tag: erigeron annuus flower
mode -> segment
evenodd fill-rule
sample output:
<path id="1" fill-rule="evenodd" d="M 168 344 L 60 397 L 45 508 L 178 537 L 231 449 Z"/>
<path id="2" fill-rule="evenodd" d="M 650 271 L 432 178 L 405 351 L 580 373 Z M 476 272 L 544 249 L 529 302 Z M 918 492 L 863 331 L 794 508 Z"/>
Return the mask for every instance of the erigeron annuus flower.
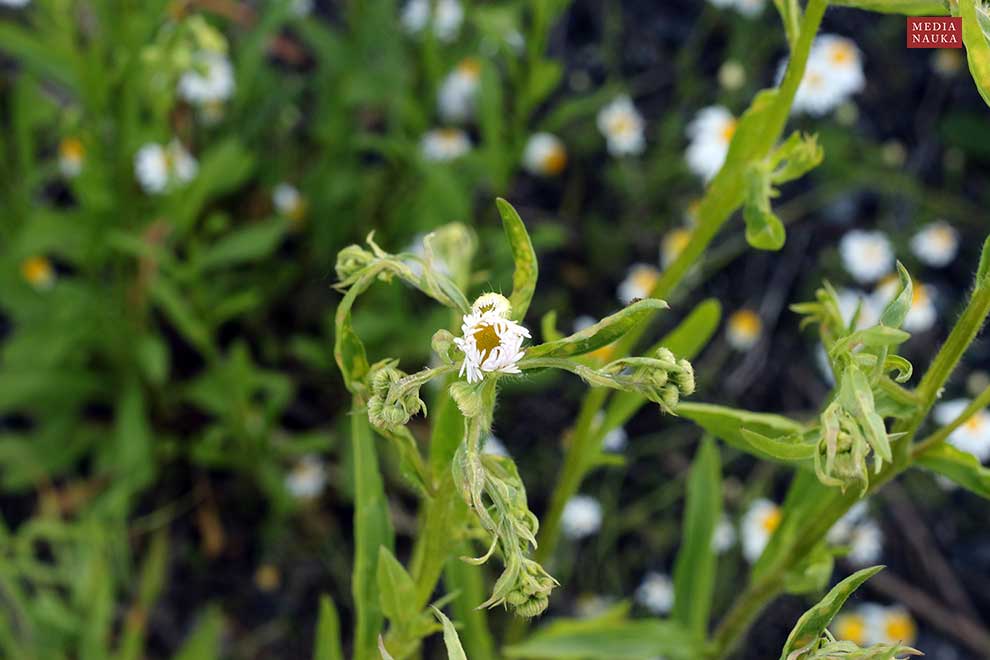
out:
<path id="1" fill-rule="evenodd" d="M 298 222 L 304 218 L 306 210 L 306 203 L 300 192 L 293 185 L 283 182 L 276 185 L 272 193 L 272 202 L 277 213 L 293 221 Z"/>
<path id="2" fill-rule="evenodd" d="M 75 178 L 81 173 L 84 161 L 85 153 L 85 149 L 81 139 L 74 137 L 67 137 L 60 142 L 58 149 L 58 164 L 60 172 L 67 178 Z"/>
<path id="3" fill-rule="evenodd" d="M 561 522 L 563 533 L 572 540 L 580 539 L 597 533 L 601 527 L 602 517 L 602 509 L 600 503 L 595 498 L 585 495 L 576 495 L 566 503 L 562 513 Z"/>
<path id="4" fill-rule="evenodd" d="M 432 24 L 432 30 L 437 39 L 444 42 L 452 41 L 458 36 L 464 17 L 464 10 L 459 0 L 409 0 L 403 8 L 400 19 L 405 30 L 411 34 L 417 34 L 423 31 L 428 24 Z"/>
<path id="5" fill-rule="evenodd" d="M 463 130 L 455 128 L 442 128 L 429 131 L 422 137 L 420 144 L 421 153 L 426 160 L 438 162 L 445 162 L 455 160 L 470 151 L 471 143 L 467 135 Z"/>
<path id="6" fill-rule="evenodd" d="M 166 145 L 150 143 L 140 148 L 135 157 L 135 175 L 145 192 L 153 194 L 160 194 L 176 184 L 186 183 L 194 178 L 198 169 L 198 164 L 177 139 Z"/>
<path id="7" fill-rule="evenodd" d="M 733 349 L 740 351 L 746 351 L 752 348 L 759 341 L 762 331 L 762 322 L 759 316 L 755 311 L 748 309 L 739 309 L 728 318 L 726 337 L 729 344 Z"/>
<path id="8" fill-rule="evenodd" d="M 867 519 L 855 526 L 851 532 L 848 542 L 850 549 L 846 559 L 853 565 L 859 567 L 866 567 L 874 564 L 881 558 L 884 541 L 883 531 L 877 523 L 871 519 Z"/>
<path id="9" fill-rule="evenodd" d="M 46 290 L 52 288 L 55 282 L 55 272 L 50 260 L 43 256 L 34 256 L 26 259 L 21 263 L 21 273 L 26 282 L 38 290 Z"/>
<path id="10" fill-rule="evenodd" d="M 737 121 L 729 110 L 721 106 L 709 106 L 699 111 L 686 129 L 690 142 L 685 157 L 690 170 L 708 183 L 721 168 L 728 152 L 729 146 L 736 129 Z"/>
<path id="11" fill-rule="evenodd" d="M 474 115 L 480 82 L 481 62 L 475 58 L 465 58 L 457 66 L 443 81 L 437 93 L 438 108 L 440 117 L 446 122 L 457 123 L 466 121 Z"/>
<path id="12" fill-rule="evenodd" d="M 910 243 L 911 249 L 918 258 L 928 266 L 937 267 L 944 267 L 953 261 L 958 251 L 959 241 L 958 232 L 948 223 L 942 220 L 927 225 L 912 238 Z"/>
<path id="13" fill-rule="evenodd" d="M 521 373 L 517 364 L 525 354 L 521 347 L 524 339 L 531 338 L 530 332 L 523 326 L 509 319 L 510 302 L 499 294 L 489 293 L 481 296 L 474 303 L 470 312 L 462 318 L 462 337 L 453 339 L 455 344 L 465 355 L 458 375 L 465 376 L 470 384 L 482 381 L 486 373 L 501 373 L 516 374 Z"/>
<path id="14" fill-rule="evenodd" d="M 949 435 L 948 442 L 959 450 L 971 453 L 982 463 L 990 459 L 990 412 L 984 409 L 977 412 Z M 950 424 L 961 414 L 971 402 L 965 399 L 956 399 L 935 405 L 933 416 L 936 423 L 943 426 Z"/>
<path id="15" fill-rule="evenodd" d="M 833 621 L 829 628 L 838 640 L 850 641 L 859 646 L 867 645 L 869 637 L 868 623 L 865 617 L 858 611 L 840 613 Z"/>
<path id="16" fill-rule="evenodd" d="M 836 35 L 824 34 L 816 38 L 809 55 L 804 75 L 797 91 L 792 107 L 792 112 L 821 116 L 836 108 L 854 94 L 862 90 L 865 84 L 860 51 L 851 40 Z"/>
<path id="17" fill-rule="evenodd" d="M 886 234 L 880 231 L 852 230 L 844 235 L 840 242 L 839 250 L 844 266 L 849 274 L 860 283 L 871 283 L 892 272 L 894 267 L 894 253 Z"/>
<path id="18" fill-rule="evenodd" d="M 606 432 L 602 441 L 602 449 L 608 452 L 620 452 L 624 450 L 628 442 L 628 434 L 622 426 L 618 426 Z M 595 428 L 600 428 L 605 421 L 605 414 L 601 411 L 595 415 L 594 424 Z"/>
<path id="19" fill-rule="evenodd" d="M 763 552 L 770 538 L 779 526 L 782 516 L 780 508 L 770 500 L 762 498 L 754 501 L 743 517 L 741 525 L 741 538 L 744 557 L 751 563 L 755 562 Z"/>
<path id="20" fill-rule="evenodd" d="M 859 607 L 859 612 L 866 622 L 866 644 L 901 644 L 910 646 L 916 641 L 917 633 L 917 627 L 913 619 L 906 609 L 899 605 L 885 606 L 873 603 L 865 603 Z"/>
<path id="21" fill-rule="evenodd" d="M 635 155 L 643 152 L 645 148 L 644 127 L 644 121 L 628 96 L 623 95 L 618 97 L 598 112 L 597 123 L 600 132 L 606 137 L 608 150 L 613 156 Z"/>
<path id="22" fill-rule="evenodd" d="M 318 497 L 326 484 L 326 468 L 323 462 L 317 455 L 304 455 L 286 477 L 285 482 L 286 488 L 292 496 L 298 499 L 312 499 Z"/>
<path id="23" fill-rule="evenodd" d="M 624 304 L 629 304 L 637 299 L 649 297 L 660 276 L 660 271 L 654 266 L 643 263 L 637 263 L 630 268 L 625 279 L 620 283 L 617 293 L 619 300 Z"/>
<path id="24" fill-rule="evenodd" d="M 227 101 L 233 94 L 235 87 L 233 68 L 227 56 L 218 52 L 202 51 L 194 55 L 192 61 L 192 68 L 181 75 L 178 84 L 178 92 L 181 98 L 194 105 L 204 105 L 210 103 Z"/>
<path id="25" fill-rule="evenodd" d="M 687 228 L 675 228 L 665 234 L 661 241 L 660 252 L 660 264 L 665 269 L 669 267 L 680 255 L 689 243 L 692 235 L 691 230 Z"/>
<path id="26" fill-rule="evenodd" d="M 533 134 L 528 140 L 523 155 L 523 165 L 527 171 L 536 176 L 555 176 L 563 171 L 567 162 L 567 153 L 563 142 L 553 134 L 542 132 Z"/>
<path id="27" fill-rule="evenodd" d="M 935 324 L 937 313 L 933 300 L 933 288 L 916 281 L 913 285 L 911 306 L 901 327 L 911 333 L 918 333 L 927 331 Z M 877 300 L 875 307 L 881 309 L 896 296 L 899 290 L 899 282 L 897 277 L 891 275 L 881 281 L 874 293 Z"/>
<path id="28" fill-rule="evenodd" d="M 717 554 L 722 554 L 732 548 L 736 541 L 736 530 L 732 522 L 727 515 L 723 514 L 717 523 L 712 538 L 712 546 Z"/>
<path id="29" fill-rule="evenodd" d="M 674 605 L 674 588 L 673 583 L 669 576 L 651 570 L 645 577 L 636 590 L 635 595 L 636 601 L 652 613 L 658 615 L 668 614 Z"/>

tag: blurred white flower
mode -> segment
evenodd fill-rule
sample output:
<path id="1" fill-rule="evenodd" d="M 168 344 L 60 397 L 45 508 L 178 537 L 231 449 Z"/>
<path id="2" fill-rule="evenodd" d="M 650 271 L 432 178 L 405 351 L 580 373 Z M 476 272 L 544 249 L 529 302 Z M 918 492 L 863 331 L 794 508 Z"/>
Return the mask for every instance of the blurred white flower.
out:
<path id="1" fill-rule="evenodd" d="M 706 182 L 710 181 L 721 168 L 728 152 L 729 146 L 736 129 L 737 119 L 723 106 L 709 106 L 699 111 L 695 117 L 687 126 L 687 134 L 690 140 L 686 155 L 686 161 L 692 172 L 699 176 Z"/>
<path id="2" fill-rule="evenodd" d="M 840 613 L 836 616 L 829 628 L 838 640 L 849 641 L 861 646 L 868 645 L 868 623 L 865 617 L 858 611 Z"/>
<path id="3" fill-rule="evenodd" d="M 304 218 L 306 207 L 306 203 L 300 192 L 292 185 L 286 182 L 281 182 L 274 187 L 272 195 L 273 204 L 277 213 L 290 219 L 298 222 Z"/>
<path id="4" fill-rule="evenodd" d="M 621 425 L 608 431 L 603 438 L 602 447 L 606 452 L 620 452 L 624 450 L 628 442 L 628 434 Z M 599 427 L 605 422 L 605 414 L 599 411 L 594 418 L 594 426 Z"/>
<path id="5" fill-rule="evenodd" d="M 27 6 L 31 0 L 0 0 L 0 5 L 17 8 L 21 8 Z"/>
<path id="6" fill-rule="evenodd" d="M 729 91 L 734 91 L 739 89 L 745 84 L 746 78 L 746 72 L 741 63 L 736 60 L 728 60 L 719 68 L 718 75 L 718 80 L 720 85 L 725 89 Z"/>
<path id="7" fill-rule="evenodd" d="M 614 603 L 612 598 L 590 593 L 586 593 L 578 596 L 575 600 L 575 615 L 579 618 L 592 618 L 600 615 L 604 612 Z"/>
<path id="8" fill-rule="evenodd" d="M 313 0 L 292 0 L 291 6 L 291 10 L 294 15 L 301 18 L 310 15 L 314 8 L 314 4 Z"/>
<path id="9" fill-rule="evenodd" d="M 644 127 L 644 121 L 628 96 L 623 95 L 615 99 L 599 111 L 597 118 L 597 124 L 600 131 L 606 139 L 608 150 L 613 156 L 635 155 L 643 152 L 645 148 Z"/>
<path id="10" fill-rule="evenodd" d="M 563 171 L 567 162 L 567 153 L 563 142 L 553 134 L 542 132 L 531 135 L 527 142 L 523 155 L 523 164 L 526 170 L 535 176 L 554 176 Z"/>
<path id="11" fill-rule="evenodd" d="M 721 8 L 731 8 L 743 15 L 749 17 L 753 17 L 762 12 L 765 5 L 765 0 L 708 0 L 712 5 Z"/>
<path id="12" fill-rule="evenodd" d="M 809 55 L 804 75 L 797 91 L 792 108 L 792 112 L 820 116 L 829 112 L 848 99 L 852 95 L 861 91 L 865 84 L 861 54 L 854 42 L 849 39 L 835 35 L 823 34 L 816 38 Z M 782 69 L 779 75 L 783 75 Z"/>
<path id="13" fill-rule="evenodd" d="M 443 81 L 438 91 L 438 108 L 440 116 L 444 121 L 456 123 L 463 122 L 469 119 L 474 115 L 480 82 L 481 62 L 474 58 L 465 58 L 457 66 Z"/>
<path id="14" fill-rule="evenodd" d="M 728 318 L 726 335 L 729 345 L 734 349 L 740 351 L 747 351 L 757 344 L 762 332 L 762 322 L 759 316 L 755 311 L 748 309 L 739 309 Z"/>
<path id="15" fill-rule="evenodd" d="M 178 84 L 178 92 L 183 99 L 194 105 L 201 105 L 214 102 L 223 102 L 231 97 L 235 88 L 233 69 L 228 57 L 217 52 L 202 51 L 193 57 L 192 68 L 181 75 Z"/>
<path id="16" fill-rule="evenodd" d="M 661 241 L 660 252 L 660 264 L 665 269 L 669 267 L 680 255 L 689 243 L 692 235 L 691 230 L 686 228 L 675 228 L 666 233 Z"/>
<path id="17" fill-rule="evenodd" d="M 590 315 L 581 315 L 575 319 L 573 326 L 574 326 L 574 332 L 578 332 L 594 325 L 599 321 Z"/>
<path id="18" fill-rule="evenodd" d="M 932 289 L 922 283 L 915 281 L 912 288 L 912 303 L 902 326 L 904 330 L 913 333 L 925 332 L 933 326 L 937 317 L 937 312 L 932 299 Z M 876 299 L 875 308 L 881 310 L 896 295 L 899 288 L 899 281 L 895 276 L 890 276 L 881 281 L 874 293 Z"/>
<path id="19" fill-rule="evenodd" d="M 850 548 L 847 558 L 852 565 L 859 567 L 864 567 L 876 564 L 880 560 L 883 550 L 884 538 L 882 530 L 876 522 L 870 519 L 866 519 L 855 526 L 852 530 L 848 541 Z"/>
<path id="20" fill-rule="evenodd" d="M 720 518 L 715 528 L 712 540 L 712 544 L 713 548 L 717 554 L 723 554 L 734 546 L 736 539 L 736 531 L 732 521 L 724 513 Z"/>
<path id="21" fill-rule="evenodd" d="M 906 609 L 898 605 L 890 606 L 884 606 L 872 603 L 864 603 L 858 610 L 866 623 L 866 643 L 872 645 L 881 643 L 911 645 L 916 641 L 917 633 L 917 626 L 913 619 Z"/>
<path id="22" fill-rule="evenodd" d="M 562 513 L 561 525 L 564 535 L 571 539 L 576 540 L 595 534 L 599 531 L 602 520 L 602 509 L 600 504 L 595 498 L 585 495 L 576 495 L 567 502 Z"/>
<path id="23" fill-rule="evenodd" d="M 458 36 L 464 16 L 464 10 L 459 0 L 437 0 L 432 8 L 430 0 L 409 0 L 403 8 L 400 19 L 402 25 L 406 31 L 412 34 L 416 34 L 424 30 L 431 21 L 433 32 L 437 39 L 444 42 L 452 41 Z"/>
<path id="24" fill-rule="evenodd" d="M 485 373 L 501 373 L 516 374 L 520 373 L 517 363 L 523 357 L 524 352 L 521 347 L 523 340 L 531 337 L 530 332 L 523 326 L 508 318 L 509 303 L 505 298 L 497 294 L 485 294 L 476 300 L 469 314 L 464 315 L 461 328 L 463 337 L 454 338 L 454 343 L 465 355 L 459 374 L 466 377 L 469 383 L 482 382 Z"/>
<path id="25" fill-rule="evenodd" d="M 420 147 L 424 158 L 431 161 L 441 162 L 452 161 L 466 154 L 471 149 L 471 143 L 466 133 L 458 128 L 444 128 L 428 131 L 421 140 Z"/>
<path id="26" fill-rule="evenodd" d="M 877 298 L 869 295 L 864 292 L 848 288 L 842 288 L 837 291 L 838 308 L 843 320 L 847 325 L 851 323 L 857 312 L 855 329 L 862 329 L 876 325 L 879 321 L 881 311 L 877 306 Z"/>
<path id="27" fill-rule="evenodd" d="M 140 148 L 135 157 L 135 172 L 137 180 L 146 192 L 152 194 L 161 194 L 174 185 L 188 182 L 194 178 L 198 169 L 198 163 L 185 149 L 178 140 L 173 140 L 167 145 L 149 143 Z"/>
<path id="28" fill-rule="evenodd" d="M 298 499 L 312 499 L 319 496 L 326 484 L 326 469 L 322 460 L 317 455 L 304 455 L 285 478 L 285 486 L 292 496 Z"/>
<path id="29" fill-rule="evenodd" d="M 932 68 L 939 75 L 947 78 L 953 76 L 961 71 L 965 62 L 965 58 L 961 54 L 959 50 L 953 49 L 941 49 L 936 49 L 932 57 Z"/>
<path id="30" fill-rule="evenodd" d="M 55 271 L 49 259 L 43 256 L 35 256 L 25 259 L 21 264 L 21 273 L 26 282 L 37 290 L 42 291 L 50 289 L 54 286 L 56 278 Z"/>
<path id="31" fill-rule="evenodd" d="M 839 251 L 846 270 L 860 283 L 869 283 L 878 280 L 892 271 L 894 267 L 894 256 L 892 248 L 886 234 L 880 231 L 852 230 L 844 235 L 840 242 Z"/>
<path id="32" fill-rule="evenodd" d="M 653 571 L 649 571 L 635 591 L 635 600 L 652 613 L 656 615 L 668 614 L 674 605 L 674 586 L 669 576 Z"/>
<path id="33" fill-rule="evenodd" d="M 500 439 L 493 434 L 489 434 L 486 439 L 481 453 L 492 455 L 505 457 L 509 456 L 508 450 Z"/>
<path id="34" fill-rule="evenodd" d="M 748 562 L 753 563 L 759 558 L 773 534 L 781 522 L 782 514 L 779 507 L 770 500 L 761 498 L 754 501 L 743 517 L 741 525 L 741 538 L 743 553 Z"/>
<path id="35" fill-rule="evenodd" d="M 952 262 L 958 251 L 959 241 L 958 232 L 947 222 L 941 220 L 927 225 L 912 238 L 910 245 L 913 252 L 926 265 L 934 267 L 943 267 Z"/>
<path id="36" fill-rule="evenodd" d="M 660 275 L 659 270 L 654 266 L 643 263 L 637 263 L 630 267 L 626 277 L 619 285 L 617 295 L 622 304 L 628 304 L 637 299 L 649 297 Z"/>
<path id="37" fill-rule="evenodd" d="M 982 463 L 990 459 L 990 413 L 984 409 L 977 412 L 958 428 L 949 435 L 948 442 L 959 450 L 971 453 Z M 933 413 L 934 422 L 942 426 L 946 426 L 955 420 L 971 402 L 966 399 L 958 399 L 936 404 Z"/>
<path id="38" fill-rule="evenodd" d="M 67 137 L 60 142 L 58 149 L 58 163 L 60 172 L 67 178 L 75 178 L 81 173 L 85 156 L 85 149 L 83 144 L 80 139 L 73 137 Z"/>

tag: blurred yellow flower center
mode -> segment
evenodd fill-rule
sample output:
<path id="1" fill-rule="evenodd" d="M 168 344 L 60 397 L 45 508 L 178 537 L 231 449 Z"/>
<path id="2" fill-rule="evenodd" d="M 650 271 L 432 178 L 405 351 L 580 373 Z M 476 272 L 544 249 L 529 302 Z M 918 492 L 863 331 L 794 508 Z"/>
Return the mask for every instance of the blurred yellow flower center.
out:
<path id="1" fill-rule="evenodd" d="M 615 134 L 624 134 L 631 133 L 634 129 L 634 122 L 632 118 L 629 114 L 623 113 L 613 119 L 610 125 L 610 131 Z"/>
<path id="2" fill-rule="evenodd" d="M 21 268 L 22 274 L 26 281 L 32 285 L 37 286 L 42 286 L 51 282 L 54 276 L 54 272 L 48 258 L 37 256 L 26 259 L 22 264 Z"/>
<path id="3" fill-rule="evenodd" d="M 458 72 L 471 78 L 476 78 L 480 75 L 481 65 L 480 61 L 475 58 L 467 58 L 462 60 L 458 66 Z"/>
<path id="4" fill-rule="evenodd" d="M 895 614 L 890 616 L 885 626 L 885 630 L 887 637 L 891 640 L 899 642 L 909 643 L 913 642 L 915 635 L 915 625 L 912 619 L 906 614 Z"/>
<path id="5" fill-rule="evenodd" d="M 548 174 L 558 174 L 566 167 L 567 157 L 565 150 L 559 147 L 553 147 L 547 154 L 544 159 L 543 166 L 545 170 Z"/>
<path id="6" fill-rule="evenodd" d="M 669 263 L 678 257 L 690 241 L 691 233 L 689 230 L 680 228 L 673 230 L 666 235 L 663 241 L 663 247 L 664 261 Z"/>
<path id="7" fill-rule="evenodd" d="M 835 629 L 837 638 L 855 643 L 861 645 L 865 643 L 866 633 L 866 624 L 863 617 L 856 615 L 847 615 L 840 618 L 837 622 Z"/>
<path id="8" fill-rule="evenodd" d="M 454 142 L 458 141 L 460 137 L 460 133 L 457 129 L 451 128 L 444 128 L 438 130 L 438 135 L 440 139 L 446 142 Z"/>
<path id="9" fill-rule="evenodd" d="M 735 332 L 741 335 L 749 337 L 755 336 L 760 332 L 762 323 L 758 315 L 753 310 L 743 309 L 733 314 L 730 320 L 730 328 Z"/>
<path id="10" fill-rule="evenodd" d="M 978 413 L 968 419 L 965 423 L 966 428 L 971 431 L 979 431 L 983 429 L 986 421 L 983 415 Z"/>
<path id="11" fill-rule="evenodd" d="M 726 123 L 721 132 L 721 137 L 725 142 L 729 142 L 733 137 L 737 127 L 737 122 L 734 118 Z"/>
<path id="12" fill-rule="evenodd" d="M 640 290 L 648 293 L 652 290 L 658 278 L 657 272 L 650 268 L 638 268 L 632 275 L 632 281 L 635 287 Z"/>
<path id="13" fill-rule="evenodd" d="M 764 531 L 770 534 L 776 531 L 781 521 L 782 515 L 779 509 L 775 508 L 765 514 L 765 516 L 761 522 L 761 525 Z"/>
<path id="14" fill-rule="evenodd" d="M 928 297 L 926 287 L 917 283 L 915 283 L 913 287 L 912 298 L 912 307 L 922 305 L 928 301 Z"/>
<path id="15" fill-rule="evenodd" d="M 843 66 L 850 63 L 853 59 L 853 52 L 850 46 L 843 44 L 836 44 L 832 49 L 830 58 L 833 64 Z"/>
<path id="16" fill-rule="evenodd" d="M 70 137 L 65 139 L 60 143 L 59 148 L 60 156 L 66 160 L 77 161 L 81 161 L 84 155 L 84 148 L 82 142 L 77 138 Z"/>
<path id="17" fill-rule="evenodd" d="M 812 72 L 807 75 L 806 80 L 809 86 L 816 88 L 820 88 L 824 85 L 825 79 L 820 73 L 816 72 Z"/>

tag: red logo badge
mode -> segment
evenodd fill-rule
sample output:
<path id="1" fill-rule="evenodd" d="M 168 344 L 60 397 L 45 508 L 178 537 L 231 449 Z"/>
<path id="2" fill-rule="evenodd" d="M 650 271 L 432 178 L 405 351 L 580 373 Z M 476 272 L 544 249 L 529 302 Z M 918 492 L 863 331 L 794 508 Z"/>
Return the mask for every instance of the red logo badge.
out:
<path id="1" fill-rule="evenodd" d="M 921 48 L 951 48 L 958 49 L 962 48 L 962 17 L 907 17 L 906 45 L 908 49 Z"/>

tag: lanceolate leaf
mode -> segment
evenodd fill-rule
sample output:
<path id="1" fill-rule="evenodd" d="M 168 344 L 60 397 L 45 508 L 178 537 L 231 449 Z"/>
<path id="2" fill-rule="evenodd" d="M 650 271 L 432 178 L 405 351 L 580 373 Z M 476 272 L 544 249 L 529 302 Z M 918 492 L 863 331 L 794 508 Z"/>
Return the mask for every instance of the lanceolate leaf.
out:
<path id="1" fill-rule="evenodd" d="M 977 12 L 977 3 L 982 0 L 959 0 L 958 4 L 960 14 L 962 18 L 962 36 L 967 54 L 971 74 L 978 89 L 985 102 L 990 106 L 990 45 L 979 23 Z"/>
<path id="2" fill-rule="evenodd" d="M 538 280 L 538 266 L 536 256 L 529 235 L 521 218 L 514 208 L 505 199 L 497 198 L 496 203 L 503 222 L 503 227 L 510 244 L 514 259 L 513 289 L 510 298 L 512 319 L 518 321 L 523 319 L 529 307 Z"/>
<path id="3" fill-rule="evenodd" d="M 807 433 L 803 425 L 786 417 L 763 413 L 755 413 L 704 403 L 681 403 L 676 410 L 677 414 L 691 420 L 726 443 L 761 458 L 793 463 L 797 463 L 812 459 L 818 440 L 813 433 Z"/>
<path id="4" fill-rule="evenodd" d="M 433 612 L 440 621 L 443 627 L 443 634 L 444 642 L 447 652 L 448 660 L 468 660 L 459 639 L 457 632 L 453 624 L 448 617 L 443 614 L 437 607 L 433 607 Z"/>
<path id="5" fill-rule="evenodd" d="M 695 660 L 702 656 L 702 643 L 681 625 L 672 621 L 652 620 L 632 620 L 616 621 L 609 618 L 594 620 L 559 620 L 546 626 L 521 643 L 503 649 L 504 656 L 512 658 L 569 659 L 596 660 L 623 660 L 655 658 L 659 655 L 672 660 Z"/>
<path id="6" fill-rule="evenodd" d="M 933 448 L 928 450 L 918 458 L 918 464 L 945 476 L 964 488 L 982 497 L 990 499 L 990 469 L 983 467 L 977 458 L 972 454 L 960 450 L 945 442 Z"/>
<path id="7" fill-rule="evenodd" d="M 339 617 L 332 598 L 328 595 L 323 595 L 320 599 L 319 615 L 317 626 L 314 653 L 314 660 L 343 660 L 344 658 L 341 646 Z"/>
<path id="8" fill-rule="evenodd" d="M 603 319 L 597 323 L 576 333 L 558 340 L 545 343 L 526 350 L 526 357 L 569 357 L 588 353 L 614 342 L 657 310 L 669 308 L 666 302 L 656 299 L 644 299 L 631 304 L 620 311 Z"/>
<path id="9" fill-rule="evenodd" d="M 378 547 L 377 581 L 381 610 L 384 616 L 395 625 L 401 628 L 408 626 L 420 613 L 416 606 L 415 587 L 413 580 L 387 547 L 383 545 Z"/>

